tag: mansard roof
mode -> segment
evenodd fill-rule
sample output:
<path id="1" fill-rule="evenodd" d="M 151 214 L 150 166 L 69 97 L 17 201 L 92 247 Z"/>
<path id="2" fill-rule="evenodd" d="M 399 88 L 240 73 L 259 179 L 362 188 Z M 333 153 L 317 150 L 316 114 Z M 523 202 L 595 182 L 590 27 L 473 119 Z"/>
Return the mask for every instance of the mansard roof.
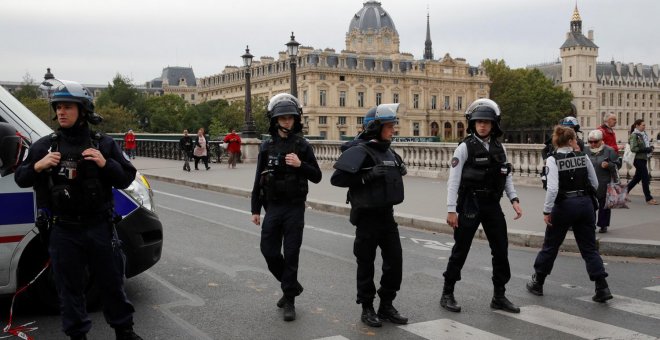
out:
<path id="1" fill-rule="evenodd" d="M 179 86 L 181 79 L 184 79 L 186 84 L 185 85 L 190 87 L 194 87 L 197 85 L 195 76 L 192 67 L 167 67 L 163 69 L 162 74 L 160 78 L 165 85 L 166 81 L 170 86 Z"/>
<path id="2" fill-rule="evenodd" d="M 598 48 L 598 46 L 592 41 L 586 37 L 580 32 L 568 32 L 566 40 L 560 48 L 579 47 L 587 47 Z"/>

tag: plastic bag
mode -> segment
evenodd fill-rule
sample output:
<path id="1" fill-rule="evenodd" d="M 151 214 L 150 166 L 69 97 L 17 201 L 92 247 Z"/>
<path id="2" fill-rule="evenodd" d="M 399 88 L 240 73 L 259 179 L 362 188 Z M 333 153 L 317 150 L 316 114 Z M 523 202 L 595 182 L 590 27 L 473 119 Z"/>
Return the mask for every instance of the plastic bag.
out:
<path id="1" fill-rule="evenodd" d="M 606 208 L 611 209 L 625 208 L 625 209 L 629 208 L 626 203 L 627 190 L 627 186 L 628 185 L 616 182 L 612 182 L 608 184 L 607 188 L 605 206 Z"/>
<path id="2" fill-rule="evenodd" d="M 625 147 L 624 152 L 623 159 L 622 157 L 623 162 L 627 165 L 628 169 L 632 168 L 636 154 L 633 151 L 632 153 L 631 149 L 629 142 Z"/>

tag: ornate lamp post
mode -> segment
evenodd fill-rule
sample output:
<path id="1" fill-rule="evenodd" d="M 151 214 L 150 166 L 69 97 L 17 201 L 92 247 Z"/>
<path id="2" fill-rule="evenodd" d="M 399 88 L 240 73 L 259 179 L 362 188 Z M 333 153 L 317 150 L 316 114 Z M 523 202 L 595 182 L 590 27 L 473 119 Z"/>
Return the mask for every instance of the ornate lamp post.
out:
<path id="1" fill-rule="evenodd" d="M 288 54 L 290 58 L 291 79 L 290 82 L 290 93 L 298 99 L 297 88 L 296 63 L 298 52 L 298 48 L 300 44 L 296 41 L 293 31 L 291 35 L 291 40 L 287 43 L 286 43 Z"/>
<path id="2" fill-rule="evenodd" d="M 245 78 L 246 82 L 245 89 L 245 121 L 244 126 L 242 130 L 241 136 L 245 138 L 257 138 L 255 123 L 252 117 L 251 106 L 251 86 L 250 82 L 251 70 L 250 68 L 252 63 L 253 55 L 250 54 L 249 50 L 249 46 L 246 46 L 245 54 L 241 56 L 245 67 Z"/>

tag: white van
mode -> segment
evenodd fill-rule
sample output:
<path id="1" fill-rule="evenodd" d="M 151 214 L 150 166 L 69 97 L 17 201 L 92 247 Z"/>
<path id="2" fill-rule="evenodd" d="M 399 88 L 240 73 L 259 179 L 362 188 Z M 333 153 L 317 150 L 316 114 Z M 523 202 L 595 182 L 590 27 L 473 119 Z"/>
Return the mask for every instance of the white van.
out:
<path id="1" fill-rule="evenodd" d="M 32 188 L 22 189 L 17 186 L 12 175 L 0 177 L 0 294 L 11 294 L 26 284 L 42 269 L 48 258 L 46 247 L 40 240 L 35 224 L 36 208 L 35 196 Z M 158 262 L 161 256 L 163 238 L 162 225 L 154 211 L 153 194 L 148 182 L 139 172 L 135 180 L 127 189 L 119 190 L 113 189 L 116 212 L 124 217 L 117 227 L 118 234 L 123 243 L 127 259 L 126 268 L 126 276 L 130 278 L 146 270 Z M 0 87 L 0 122 L 9 123 L 27 139 L 28 146 L 43 136 L 50 135 L 54 131 L 44 123 L 2 87 Z M 50 271 L 30 288 L 47 307 L 53 309 L 57 306 L 57 297 Z M 87 300 L 93 300 L 98 297 L 90 293 Z M 93 287 L 93 277 L 87 286 Z M 92 305 L 98 301 L 89 301 Z"/>

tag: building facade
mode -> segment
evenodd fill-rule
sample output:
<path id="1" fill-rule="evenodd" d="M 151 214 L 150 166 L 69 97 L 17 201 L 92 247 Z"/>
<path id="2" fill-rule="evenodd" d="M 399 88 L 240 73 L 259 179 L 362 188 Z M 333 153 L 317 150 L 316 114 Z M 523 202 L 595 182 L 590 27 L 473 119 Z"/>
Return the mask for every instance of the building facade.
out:
<path id="1" fill-rule="evenodd" d="M 403 136 L 438 136 L 445 140 L 457 139 L 464 136 L 466 128 L 464 114 L 466 107 L 475 99 L 488 97 L 490 82 L 483 68 L 470 66 L 464 58 L 452 58 L 447 52 L 442 59 L 433 59 L 430 35 L 430 23 L 427 15 L 427 28 L 423 59 L 415 59 L 412 54 L 399 52 L 399 36 L 392 18 L 377 1 L 367 1 L 352 18 L 345 37 L 346 48 L 339 52 L 329 48 L 323 50 L 301 46 L 297 59 L 297 92 L 303 105 L 305 130 L 308 135 L 322 136 L 327 139 L 338 139 L 342 136 L 354 136 L 360 131 L 363 117 L 369 108 L 384 103 L 400 103 L 397 134 Z M 250 71 L 252 96 L 267 98 L 290 90 L 290 77 L 289 58 L 285 52 L 280 52 L 277 58 L 263 57 L 253 62 Z M 221 73 L 199 78 L 197 90 L 200 101 L 223 99 L 230 101 L 243 100 L 245 95 L 245 69 L 227 65 Z"/>
<path id="2" fill-rule="evenodd" d="M 192 67 L 178 67 L 168 66 L 163 69 L 161 76 L 153 79 L 145 84 L 146 89 L 158 91 L 161 95 L 172 94 L 179 96 L 187 102 L 191 104 L 198 104 L 197 87 L 197 83 Z"/>
<path id="3" fill-rule="evenodd" d="M 587 36 L 582 35 L 582 20 L 576 5 L 570 23 L 570 30 L 567 34 L 565 42 L 560 48 L 560 60 L 554 63 L 530 66 L 539 70 L 555 83 L 569 89 L 574 95 L 573 105 L 576 116 L 584 130 L 588 131 L 596 128 L 602 123 L 605 115 L 611 113 L 617 116 L 618 122 L 615 131 L 619 140 L 626 143 L 630 127 L 636 119 L 643 119 L 646 123 L 646 131 L 653 139 L 660 130 L 660 72 L 658 64 L 646 65 L 639 63 L 624 63 L 613 60 L 609 62 L 598 62 L 598 47 L 594 42 L 594 34 L 592 30 L 588 31 Z"/>

